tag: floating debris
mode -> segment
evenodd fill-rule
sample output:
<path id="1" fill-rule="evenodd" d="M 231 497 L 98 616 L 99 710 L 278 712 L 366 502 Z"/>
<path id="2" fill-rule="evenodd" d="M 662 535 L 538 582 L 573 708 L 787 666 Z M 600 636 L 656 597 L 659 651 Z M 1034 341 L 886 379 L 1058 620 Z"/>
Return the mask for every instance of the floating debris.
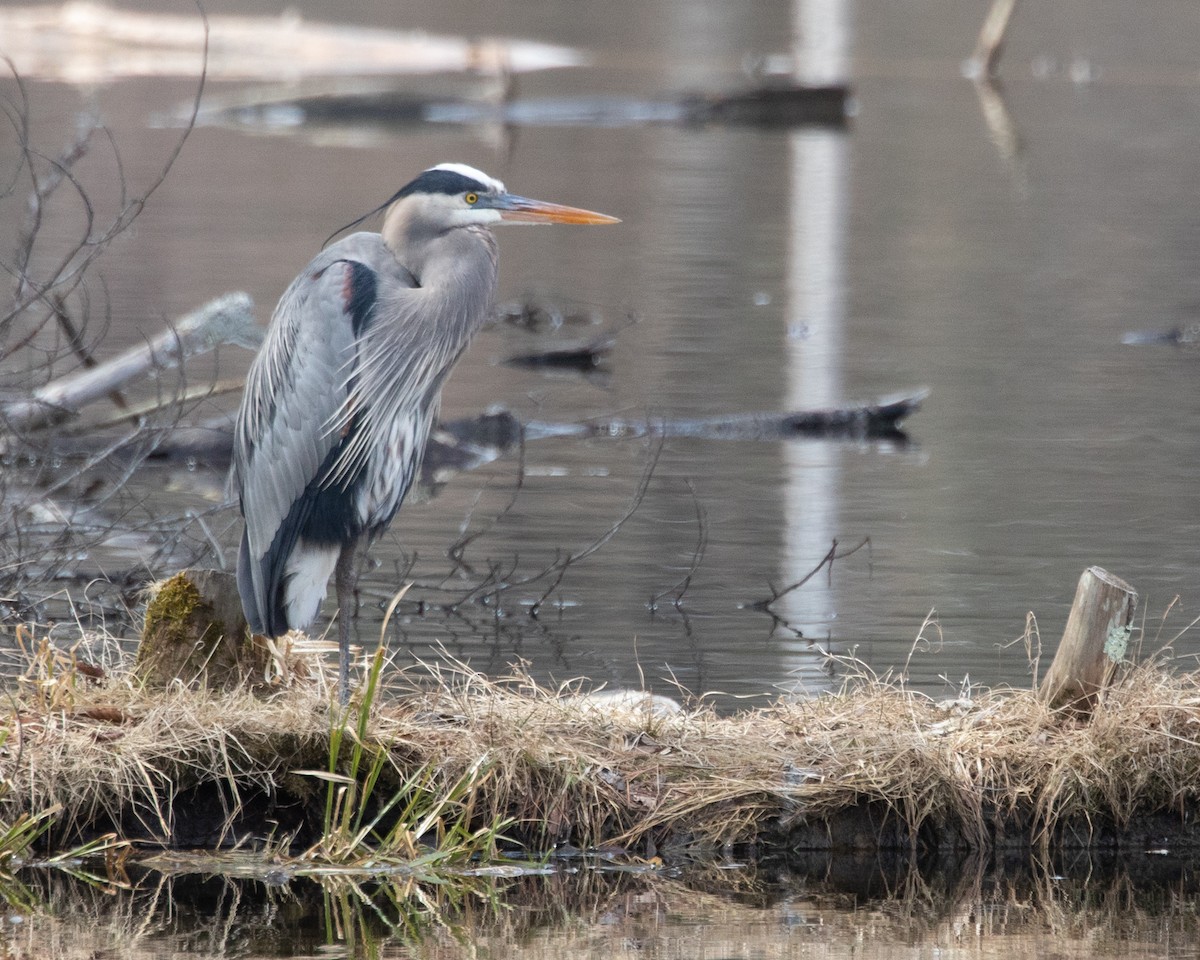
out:
<path id="1" fill-rule="evenodd" d="M 1193 347 L 1200 346 L 1200 322 L 1193 322 L 1165 331 L 1129 331 L 1122 338 L 1122 343 L 1128 345 L 1143 345 L 1166 344 L 1184 347 Z"/>
<path id="2" fill-rule="evenodd" d="M 920 409 L 929 391 L 921 389 L 908 394 L 883 398 L 874 402 L 835 408 L 790 412 L 760 412 L 699 418 L 676 418 L 666 417 L 633 419 L 615 418 L 600 419 L 580 424 L 559 424 L 536 421 L 525 423 L 525 434 L 527 441 L 549 437 L 632 437 L 649 436 L 694 437 L 718 440 L 772 440 L 790 437 L 860 440 L 877 439 L 905 442 L 908 436 L 900 429 L 903 421 Z"/>
<path id="3" fill-rule="evenodd" d="M 575 369 L 587 371 L 599 366 L 612 351 L 615 345 L 615 338 L 606 335 L 599 338 L 586 341 L 576 341 L 543 349 L 510 356 L 505 362 L 514 365 L 528 367 L 549 367 Z"/>

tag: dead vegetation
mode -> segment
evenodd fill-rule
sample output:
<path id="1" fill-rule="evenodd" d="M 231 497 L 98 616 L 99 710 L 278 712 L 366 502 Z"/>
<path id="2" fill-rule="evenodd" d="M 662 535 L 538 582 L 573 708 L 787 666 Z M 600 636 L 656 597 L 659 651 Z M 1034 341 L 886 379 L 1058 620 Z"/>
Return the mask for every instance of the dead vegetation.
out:
<path id="1" fill-rule="evenodd" d="M 0 820 L 62 807 L 53 842 L 77 841 L 111 829 L 124 837 L 166 843 L 244 844 L 293 849 L 320 836 L 326 786 L 304 773 L 328 769 L 331 781 L 367 770 L 361 748 L 387 761 L 375 767 L 373 788 L 380 803 L 419 771 L 427 788 L 456 794 L 453 814 L 464 826 L 506 823 L 504 834 L 537 853 L 556 845 L 704 855 L 732 843 L 755 843 L 762 852 L 777 848 L 952 848 L 986 851 L 1000 847 L 1138 843 L 1159 831 L 1185 843 L 1200 785 L 1200 675 L 1173 673 L 1157 662 L 1129 668 L 1105 692 L 1102 704 L 1089 724 L 1050 709 L 1031 691 L 967 691 L 956 700 L 937 702 L 898 683 L 859 677 L 834 694 L 723 716 L 702 702 L 670 713 L 652 701 L 596 699 L 575 686 L 547 690 L 523 674 L 492 681 L 459 665 L 393 674 L 387 691 L 353 721 L 333 715 L 327 682 L 321 671 L 277 671 L 258 694 L 170 688 L 152 693 L 118 670 L 94 680 L 43 644 L 2 722 Z"/>

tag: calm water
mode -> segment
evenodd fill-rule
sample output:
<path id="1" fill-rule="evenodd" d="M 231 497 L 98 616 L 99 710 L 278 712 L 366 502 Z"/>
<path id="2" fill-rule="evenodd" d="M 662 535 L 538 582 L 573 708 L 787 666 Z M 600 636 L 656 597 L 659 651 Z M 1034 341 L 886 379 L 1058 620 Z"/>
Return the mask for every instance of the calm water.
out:
<path id="1" fill-rule="evenodd" d="M 346 883 L 299 880 L 271 883 L 206 876 L 202 864 L 185 860 L 165 876 L 132 868 L 128 885 L 104 889 L 57 875 L 30 874 L 25 894 L 54 900 L 54 914 L 9 915 L 0 927 L 0 944 L 13 956 L 97 957 L 376 957 L 445 960 L 482 957 L 717 958 L 851 957 L 884 960 L 903 958 L 1120 957 L 1195 958 L 1200 931 L 1194 908 L 1195 878 L 1177 865 L 1156 868 L 1157 880 L 1080 861 L 1072 868 L 1015 866 L 982 874 L 954 869 L 931 876 L 916 871 L 886 876 L 873 861 L 822 877 L 735 865 L 664 872 L 619 868 L 562 872 L 549 876 L 465 881 L 459 893 L 406 881 Z"/>
<path id="2" fill-rule="evenodd" d="M 609 544 L 568 571 L 537 623 L 523 613 L 550 585 L 546 579 L 507 592 L 502 617 L 475 605 L 455 617 L 402 615 L 388 629 L 392 649 L 425 657 L 438 645 L 490 672 L 523 657 L 538 675 L 754 696 L 836 683 L 826 652 L 857 655 L 878 672 L 902 667 L 930 611 L 941 627 L 911 660 L 912 679 L 933 692 L 970 681 L 1026 685 L 1025 616 L 1032 610 L 1047 647 L 1059 636 L 1079 572 L 1099 563 L 1140 589 L 1149 639 L 1174 637 L 1200 606 L 1200 393 L 1194 388 L 1200 356 L 1171 348 L 1122 346 L 1127 329 L 1166 329 L 1193 318 L 1200 306 L 1200 157 L 1195 135 L 1200 99 L 1193 66 L 1200 21 L 1189 1 L 1159 3 L 1149 15 L 1112 0 L 1019 10 L 1004 66 L 1005 95 L 1020 147 L 1015 157 L 998 146 L 958 62 L 972 46 L 979 6 L 916 1 L 851 9 L 847 46 L 859 111 L 847 131 L 624 125 L 199 128 L 136 227 L 109 252 L 90 287 L 94 311 L 112 313 L 105 349 L 118 348 L 220 292 L 248 290 L 265 320 L 282 289 L 334 228 L 373 206 L 425 165 L 454 158 L 493 172 L 519 192 L 618 214 L 619 228 L 502 232 L 502 301 L 534 296 L 591 320 L 558 332 L 562 339 L 615 331 L 617 345 L 601 376 L 547 375 L 500 364 L 503 358 L 553 341 L 502 325 L 484 332 L 447 386 L 444 415 L 465 417 L 499 404 L 522 418 L 570 422 L 613 416 L 687 417 L 826 406 L 928 387 L 925 408 L 908 423 L 911 445 L 627 439 L 535 441 L 517 457 L 453 479 L 433 500 L 406 508 L 364 572 L 363 642 L 377 639 L 379 608 L 407 576 L 428 588 L 449 573 L 448 546 L 469 533 L 468 564 L 521 578 L 594 541 L 625 513 L 650 462 L 656 461 L 641 504 Z M 516 35 L 589 48 L 592 68 L 521 78 L 520 96 L 665 93 L 739 85 L 745 57 L 788 52 L 795 29 L 789 5 L 661 0 L 622 12 L 550 2 L 376 4 L 295 3 L 308 17 L 451 32 Z M 132 187 L 147 185 L 179 133 L 154 121 L 188 101 L 189 82 L 137 80 L 86 90 L 33 82 L 29 86 L 36 142 L 48 151 L 69 139 L 79 113 L 94 111 L 112 128 Z M 143 468 L 132 482 L 149 515 L 210 509 L 224 470 L 200 462 L 193 470 Z M 810 572 L 831 545 L 871 542 L 777 604 L 780 621 L 746 607 Z M 232 564 L 240 524 L 231 509 L 190 527 L 193 540 L 217 542 L 203 562 Z M 140 568 L 129 542 L 84 562 L 86 574 Z M 111 164 L 98 146 L 82 176 L 111 206 Z M 241 377 L 250 355 L 233 347 L 219 354 L 219 376 Z M 209 12 L 276 12 L 275 4 L 209 3 Z M 648 603 L 692 573 L 680 605 Z M 63 235 L 79 216 L 65 205 L 47 229 Z M 1156 621 L 1176 596 L 1182 601 L 1163 629 Z M 7 170 L 15 147 L 6 135 L 0 153 Z M 423 594 L 435 603 L 465 584 Z M 1200 649 L 1186 634 L 1175 649 Z"/>

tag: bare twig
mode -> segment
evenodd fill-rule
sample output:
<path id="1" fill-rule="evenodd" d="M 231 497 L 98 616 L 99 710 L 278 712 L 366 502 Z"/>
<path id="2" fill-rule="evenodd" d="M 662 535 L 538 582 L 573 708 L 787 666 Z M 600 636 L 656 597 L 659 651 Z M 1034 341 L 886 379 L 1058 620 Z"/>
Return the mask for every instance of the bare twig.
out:
<path id="1" fill-rule="evenodd" d="M 500 512 L 491 518 L 489 522 L 470 533 L 465 533 L 449 547 L 447 553 L 454 566 L 449 575 L 452 576 L 460 570 L 464 570 L 469 573 L 473 572 L 465 560 L 465 552 L 468 546 L 491 530 L 509 514 L 515 505 L 524 487 L 526 459 L 526 446 L 523 428 L 518 435 L 517 473 L 510 498 Z M 474 508 L 463 523 L 463 529 L 469 527 Z"/>
<path id="2" fill-rule="evenodd" d="M 805 585 L 820 571 L 827 568 L 831 579 L 834 561 L 851 555 L 857 552 L 865 546 L 870 550 L 871 537 L 867 536 L 855 545 L 841 552 L 838 551 L 838 539 L 833 539 L 830 549 L 813 569 L 798 581 L 782 589 L 778 589 L 770 582 L 768 586 L 772 593 L 772 597 L 747 604 L 749 608 L 769 611 L 773 604 L 787 594 Z"/>
<path id="3" fill-rule="evenodd" d="M 27 393 L 0 409 L 9 430 L 29 431 L 106 394 L 121 402 L 114 392 L 122 378 L 107 379 L 117 369 L 93 356 L 99 337 L 88 329 L 91 303 L 83 282 L 94 264 L 133 223 L 170 174 L 193 129 L 207 76 L 208 28 L 204 10 L 197 7 L 204 25 L 204 61 L 187 123 L 148 187 L 131 194 L 122 158 L 112 132 L 93 118 L 85 122 L 57 155 L 44 153 L 33 140 L 30 99 L 23 79 L 6 59 L 16 82 L 16 92 L 0 104 L 4 123 L 17 136 L 17 160 L 0 185 L 0 199 L 11 203 L 25 184 L 29 188 L 20 219 L 19 247 L 10 261 L 0 261 L 0 270 L 14 278 L 13 297 L 0 308 L 0 358 L 19 357 L 20 383 L 9 381 Z M 18 469 L 0 473 L 4 509 L 0 514 L 0 579 L 18 604 L 26 603 L 22 584 L 70 573 L 107 542 L 119 543 L 116 534 L 140 533 L 167 549 L 188 534 L 204 551 L 214 540 L 204 521 L 162 517 L 143 500 L 132 503 L 125 484 L 165 434 L 152 415 L 165 407 L 172 384 L 157 382 L 158 409 L 143 409 L 130 428 L 114 438 L 99 438 L 96 451 L 66 469 L 48 454 L 43 437 L 26 446 Z M 85 186 L 97 142 L 106 142 L 112 150 L 118 199 L 114 213 L 104 213 Z M 69 236 L 46 243 L 51 208 L 76 202 L 82 215 Z M 173 331 L 159 350 L 143 349 L 160 368 L 180 359 L 187 350 Z M 195 399 L 180 371 L 172 400 L 186 402 Z M 73 370 L 64 376 L 54 376 L 65 360 Z"/>
<path id="4" fill-rule="evenodd" d="M 651 479 L 663 449 L 663 443 L 661 440 L 654 448 L 645 468 L 636 490 L 625 513 L 612 524 L 608 530 L 578 552 L 566 555 L 561 562 L 557 577 L 547 590 L 541 595 L 531 608 L 531 615 L 535 613 L 550 595 L 561 583 L 569 567 L 590 557 L 611 541 L 642 504 Z"/>
<path id="5" fill-rule="evenodd" d="M 207 16 L 201 6 L 196 4 L 204 26 L 203 61 L 191 112 L 171 152 L 155 178 L 141 196 L 129 199 L 125 190 L 123 168 L 112 134 L 106 134 L 116 154 L 121 183 L 122 207 L 103 231 L 94 234 L 95 212 L 87 192 L 71 172 L 71 167 L 83 154 L 87 141 L 96 127 L 92 125 L 60 159 L 49 158 L 35 149 L 29 141 L 27 96 L 18 76 L 18 85 L 22 98 L 14 125 L 22 136 L 23 165 L 28 171 L 33 187 L 31 199 L 32 215 L 15 265 L 1 264 L 18 282 L 14 305 L 0 320 L 0 333 L 15 319 L 39 301 L 53 310 L 47 298 L 51 291 L 58 291 L 64 296 L 72 292 L 96 257 L 105 251 L 112 240 L 128 229 L 169 174 L 194 128 L 206 82 L 209 35 Z M 64 180 L 72 185 L 84 209 L 85 221 L 81 237 L 43 281 L 37 282 L 28 277 L 27 267 L 40 229 L 45 201 Z M 37 161 L 43 161 L 51 169 L 46 178 L 40 178 Z"/>
<path id="6" fill-rule="evenodd" d="M 658 604 L 664 597 L 674 594 L 672 604 L 678 609 L 687 590 L 702 561 L 707 546 L 708 538 L 707 515 L 691 481 L 687 481 L 687 487 L 691 494 L 696 515 L 697 529 L 697 541 L 689 568 L 683 577 L 672 586 L 650 598 L 649 607 L 652 611 L 657 610 Z"/>

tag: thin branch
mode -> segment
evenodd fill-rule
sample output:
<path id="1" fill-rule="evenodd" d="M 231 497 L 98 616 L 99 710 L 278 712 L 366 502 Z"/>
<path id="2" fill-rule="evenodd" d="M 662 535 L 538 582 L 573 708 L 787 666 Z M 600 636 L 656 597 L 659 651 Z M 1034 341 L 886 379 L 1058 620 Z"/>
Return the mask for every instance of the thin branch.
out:
<path id="1" fill-rule="evenodd" d="M 830 578 L 832 578 L 833 562 L 851 555 L 857 552 L 865 546 L 870 549 L 870 536 L 863 539 L 855 545 L 841 552 L 838 551 L 838 540 L 834 539 L 829 550 L 815 567 L 799 580 L 780 590 L 775 588 L 773 584 L 767 584 L 772 593 L 770 598 L 753 602 L 747 605 L 748 608 L 770 611 L 772 605 L 787 594 L 805 585 L 819 572 L 823 569 L 828 569 Z"/>
<path id="2" fill-rule="evenodd" d="M 692 483 L 689 479 L 686 484 L 691 494 L 696 515 L 697 527 L 697 541 L 688 571 L 676 584 L 650 598 L 649 607 L 652 611 L 657 610 L 658 603 L 668 595 L 675 594 L 672 604 L 678 609 L 687 590 L 702 561 L 707 546 L 708 538 L 707 515 Z"/>

